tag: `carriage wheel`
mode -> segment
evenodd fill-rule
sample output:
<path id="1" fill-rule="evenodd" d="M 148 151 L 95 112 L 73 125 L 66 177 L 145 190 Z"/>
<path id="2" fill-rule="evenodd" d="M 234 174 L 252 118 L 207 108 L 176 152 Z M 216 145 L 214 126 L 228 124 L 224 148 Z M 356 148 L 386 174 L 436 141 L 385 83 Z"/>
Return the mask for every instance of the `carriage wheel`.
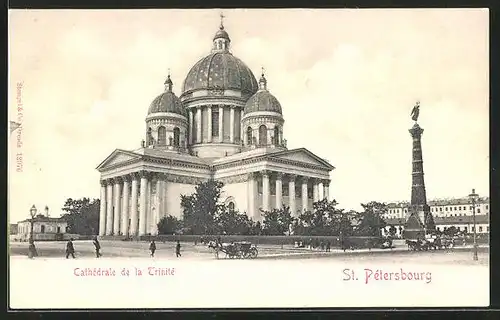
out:
<path id="1" fill-rule="evenodd" d="M 255 258 L 258 256 L 258 250 L 256 248 L 252 248 L 250 251 L 250 258 L 254 259 Z"/>

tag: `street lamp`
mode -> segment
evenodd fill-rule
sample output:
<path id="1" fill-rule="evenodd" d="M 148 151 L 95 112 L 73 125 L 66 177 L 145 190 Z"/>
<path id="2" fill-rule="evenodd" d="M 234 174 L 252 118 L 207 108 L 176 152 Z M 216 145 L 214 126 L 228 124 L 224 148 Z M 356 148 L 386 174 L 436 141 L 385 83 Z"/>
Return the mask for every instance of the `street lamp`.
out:
<path id="1" fill-rule="evenodd" d="M 35 215 L 36 217 L 37 210 L 35 206 L 36 205 L 33 205 L 30 210 L 30 214 L 31 218 L 30 223 L 30 242 L 32 242 L 34 240 L 33 235 L 34 221 Z"/>
<path id="2" fill-rule="evenodd" d="M 474 224 L 473 231 L 473 260 L 478 260 L 478 256 L 477 252 L 478 250 L 477 246 L 476 233 L 476 204 L 479 197 L 479 195 L 475 193 L 475 189 L 472 189 L 472 193 L 468 195 L 472 203 L 473 217 L 473 226 Z"/>

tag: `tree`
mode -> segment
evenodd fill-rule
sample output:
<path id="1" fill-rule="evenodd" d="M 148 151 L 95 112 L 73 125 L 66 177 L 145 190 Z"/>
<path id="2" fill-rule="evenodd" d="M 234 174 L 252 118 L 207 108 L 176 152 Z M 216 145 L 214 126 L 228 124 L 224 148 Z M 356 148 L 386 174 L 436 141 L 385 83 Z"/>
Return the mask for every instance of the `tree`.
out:
<path id="1" fill-rule="evenodd" d="M 290 226 L 293 225 L 293 219 L 291 215 L 290 209 L 288 206 L 284 206 L 280 209 L 274 209 L 271 211 L 263 211 L 264 218 L 262 232 L 266 235 L 283 235 L 290 232 Z"/>
<path id="2" fill-rule="evenodd" d="M 178 232 L 178 230 L 182 228 L 182 221 L 173 216 L 169 215 L 161 218 L 157 225 L 159 234 L 161 234 L 170 235 Z"/>
<path id="3" fill-rule="evenodd" d="M 387 205 L 383 203 L 373 201 L 365 204 L 361 204 L 363 208 L 363 212 L 359 213 L 358 220 L 359 218 L 359 223 L 356 229 L 356 234 L 363 236 L 374 236 L 381 237 L 381 229 L 386 227 L 386 223 L 382 217 L 387 211 Z"/>
<path id="4" fill-rule="evenodd" d="M 230 235 L 248 235 L 252 234 L 254 223 L 245 213 L 241 214 L 234 210 L 230 210 L 228 207 L 227 210 L 223 211 L 216 216 L 216 223 L 218 232 Z"/>
<path id="5" fill-rule="evenodd" d="M 183 209 L 183 223 L 190 234 L 213 234 L 217 233 L 216 217 L 226 211 L 226 206 L 218 202 L 222 193 L 223 183 L 219 181 L 209 180 L 209 181 L 198 184 L 195 189 L 195 193 L 188 195 L 181 195 L 181 206 Z"/>
<path id="6" fill-rule="evenodd" d="M 323 235 L 352 235 L 352 222 L 353 212 L 346 212 L 342 209 L 337 209 L 337 203 L 335 200 L 331 201 L 324 199 L 313 204 L 313 211 L 306 211 L 299 216 L 293 227 L 295 233 L 293 234 L 318 236 Z"/>
<path id="7" fill-rule="evenodd" d="M 75 200 L 71 198 L 67 199 L 62 209 L 65 213 L 61 216 L 68 222 L 68 233 L 84 235 L 94 235 L 98 233 L 99 225 L 100 201 L 99 199 L 90 199 L 83 197 L 85 198 Z"/>

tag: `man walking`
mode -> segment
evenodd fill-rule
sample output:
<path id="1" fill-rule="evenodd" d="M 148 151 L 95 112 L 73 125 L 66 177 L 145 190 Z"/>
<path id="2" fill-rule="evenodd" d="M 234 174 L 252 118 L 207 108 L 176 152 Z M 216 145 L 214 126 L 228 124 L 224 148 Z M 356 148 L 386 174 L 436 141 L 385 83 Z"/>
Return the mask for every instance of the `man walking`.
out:
<path id="1" fill-rule="evenodd" d="M 101 250 L 100 244 L 97 237 L 95 237 L 93 242 L 95 249 L 96 254 L 96 258 L 98 258 L 102 256 L 101 252 L 100 254 L 100 248 Z"/>
<path id="2" fill-rule="evenodd" d="M 155 241 L 153 239 L 152 242 L 150 244 L 149 248 L 151 257 L 155 257 L 154 256 L 156 249 Z"/>
<path id="3" fill-rule="evenodd" d="M 73 238 L 69 238 L 71 239 L 67 242 L 66 249 L 66 259 L 68 259 L 70 255 L 71 255 L 74 260 L 75 257 L 74 252 L 75 252 L 73 244 Z"/>
<path id="4" fill-rule="evenodd" d="M 178 239 L 176 246 L 176 257 L 180 257 L 181 255 L 181 251 L 180 253 L 181 246 L 179 241 Z"/>

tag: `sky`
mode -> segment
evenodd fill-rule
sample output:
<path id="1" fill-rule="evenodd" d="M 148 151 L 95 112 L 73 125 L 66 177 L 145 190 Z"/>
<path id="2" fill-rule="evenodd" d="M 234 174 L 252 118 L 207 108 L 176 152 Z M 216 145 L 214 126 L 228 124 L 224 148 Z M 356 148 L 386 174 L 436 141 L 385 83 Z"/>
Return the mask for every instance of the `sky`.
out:
<path id="1" fill-rule="evenodd" d="M 224 25 L 231 38 L 231 52 L 251 68 L 257 80 L 264 66 L 270 92 L 281 102 L 285 120 L 284 135 L 290 149 L 304 147 L 333 164 L 337 168 L 331 173 L 330 198 L 337 200 L 340 208 L 359 209 L 362 202 L 388 201 L 410 200 L 412 141 L 408 130 L 414 125 L 409 113 L 417 100 L 421 103 L 419 124 L 424 130 L 422 142 L 427 199 L 467 196 L 473 187 L 482 196 L 489 195 L 489 19 L 487 9 L 385 9 L 319 10 L 224 9 Z M 9 136 L 9 216 L 12 223 L 26 218 L 33 203 L 41 212 L 47 204 L 51 216 L 59 216 L 66 198 L 98 198 L 100 192 L 99 173 L 95 168 L 116 148 L 137 149 L 145 135 L 145 119 L 149 105 L 155 97 L 163 92 L 163 84 L 170 68 L 175 93 L 180 96 L 183 79 L 197 61 L 210 53 L 213 37 L 220 24 L 219 10 L 10 10 L 9 18 L 9 120 L 16 121 L 22 113 L 22 127 Z M 16 157 L 22 164 L 22 172 L 16 170 Z"/>

